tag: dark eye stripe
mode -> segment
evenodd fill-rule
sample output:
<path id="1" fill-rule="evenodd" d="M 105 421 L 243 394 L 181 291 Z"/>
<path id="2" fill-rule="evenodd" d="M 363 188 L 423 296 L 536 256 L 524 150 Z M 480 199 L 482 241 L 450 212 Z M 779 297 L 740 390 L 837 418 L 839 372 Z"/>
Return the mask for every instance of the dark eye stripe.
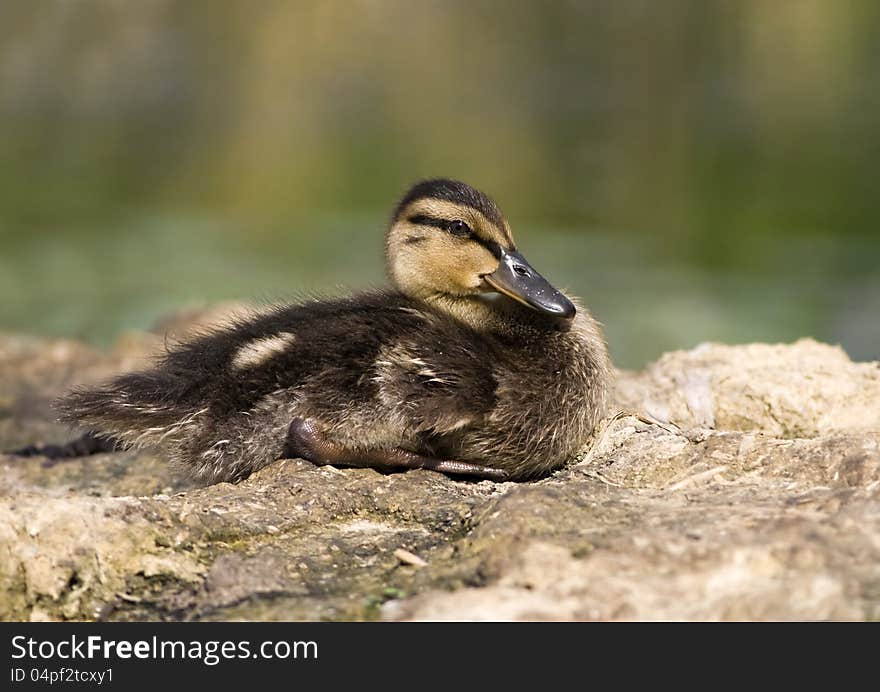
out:
<path id="1" fill-rule="evenodd" d="M 408 218 L 408 221 L 416 225 L 436 227 L 449 232 L 449 230 L 452 220 L 441 219 L 424 215 L 413 215 Z M 495 241 L 482 239 L 471 231 L 468 237 L 484 247 L 498 259 L 502 256 L 502 246 Z"/>
<path id="2" fill-rule="evenodd" d="M 460 237 L 474 237 L 473 231 L 467 224 L 459 220 L 449 220 L 436 218 L 425 215 L 415 215 L 408 218 L 411 223 L 419 225 L 437 227 Z"/>
<path id="3" fill-rule="evenodd" d="M 436 227 L 447 231 L 450 222 L 448 220 L 440 219 L 424 215 L 415 215 L 408 218 L 409 222 L 418 225 Z"/>
<path id="4" fill-rule="evenodd" d="M 495 256 L 495 258 L 500 260 L 502 256 L 502 247 L 497 242 L 493 241 L 484 241 L 478 239 L 478 241 Z"/>

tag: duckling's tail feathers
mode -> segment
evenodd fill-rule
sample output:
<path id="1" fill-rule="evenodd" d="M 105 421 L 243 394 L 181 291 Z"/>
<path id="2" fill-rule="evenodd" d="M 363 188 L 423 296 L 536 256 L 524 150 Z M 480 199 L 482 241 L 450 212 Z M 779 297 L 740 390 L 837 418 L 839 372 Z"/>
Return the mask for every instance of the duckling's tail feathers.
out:
<path id="1" fill-rule="evenodd" d="M 126 447 L 141 447 L 157 444 L 178 433 L 204 411 L 181 406 L 181 392 L 186 383 L 172 373 L 156 370 L 121 375 L 104 386 L 75 388 L 54 403 L 61 421 L 93 431 L 97 436 L 118 438 Z"/>

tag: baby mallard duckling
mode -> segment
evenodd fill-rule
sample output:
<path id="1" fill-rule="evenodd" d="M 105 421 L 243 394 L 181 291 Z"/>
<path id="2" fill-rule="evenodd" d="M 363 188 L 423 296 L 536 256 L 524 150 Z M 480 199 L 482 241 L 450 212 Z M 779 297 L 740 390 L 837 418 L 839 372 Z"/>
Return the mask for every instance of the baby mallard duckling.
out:
<path id="1" fill-rule="evenodd" d="M 493 200 L 462 182 L 438 179 L 416 184 L 397 205 L 385 240 L 387 267 L 394 289 L 277 307 L 170 348 L 152 369 L 120 376 L 103 387 L 74 390 L 59 402 L 64 419 L 128 447 L 163 446 L 175 466 L 201 482 L 239 481 L 280 458 L 300 457 L 317 464 L 379 467 L 383 469 L 420 468 L 499 480 L 535 478 L 562 465 L 582 449 L 605 410 L 611 370 L 602 332 L 591 316 L 542 277 L 516 249 L 509 226 Z"/>

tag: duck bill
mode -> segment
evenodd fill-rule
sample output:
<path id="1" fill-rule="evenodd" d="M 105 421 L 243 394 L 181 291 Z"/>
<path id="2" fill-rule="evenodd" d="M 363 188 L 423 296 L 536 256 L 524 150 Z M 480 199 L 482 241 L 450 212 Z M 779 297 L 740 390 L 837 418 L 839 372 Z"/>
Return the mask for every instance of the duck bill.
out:
<path id="1" fill-rule="evenodd" d="M 543 314 L 565 319 L 572 319 L 577 310 L 570 300 L 554 287 L 530 265 L 524 257 L 516 251 L 502 250 L 499 267 L 496 271 L 484 277 L 485 282 L 493 289 Z"/>

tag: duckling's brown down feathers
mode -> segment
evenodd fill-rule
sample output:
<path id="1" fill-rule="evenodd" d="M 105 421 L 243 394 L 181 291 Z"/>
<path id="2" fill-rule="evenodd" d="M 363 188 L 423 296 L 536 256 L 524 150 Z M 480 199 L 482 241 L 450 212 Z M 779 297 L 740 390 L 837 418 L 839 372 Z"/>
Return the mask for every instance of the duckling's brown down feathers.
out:
<path id="1" fill-rule="evenodd" d="M 582 310 L 569 330 L 535 327 L 524 322 L 508 332 L 480 333 L 451 316 L 393 291 L 280 307 L 170 349 L 149 371 L 123 375 L 103 388 L 75 390 L 58 404 L 65 420 L 115 437 L 132 446 L 163 445 L 179 468 L 203 482 L 236 481 L 283 456 L 286 431 L 294 417 L 320 420 L 330 438 L 349 449 L 400 448 L 505 469 L 513 479 L 533 477 L 561 465 L 582 447 L 604 409 L 609 368 L 602 339 L 592 320 Z"/>
<path id="2" fill-rule="evenodd" d="M 440 179 L 416 184 L 397 206 L 385 241 L 389 275 L 397 290 L 277 307 L 172 348 L 148 371 L 121 376 L 102 388 L 77 390 L 59 402 L 64 419 L 131 446 L 158 445 L 166 447 L 177 466 L 204 482 L 239 480 L 288 453 L 300 454 L 316 462 L 420 466 L 517 479 L 530 478 L 557 467 L 579 451 L 604 412 L 611 367 L 599 327 L 587 313 L 535 271 L 515 247 L 509 226 L 492 199 L 462 182 Z M 295 430 L 321 437 L 310 441 L 290 434 Z M 333 455 L 308 457 L 309 451 L 334 449 Z"/>

